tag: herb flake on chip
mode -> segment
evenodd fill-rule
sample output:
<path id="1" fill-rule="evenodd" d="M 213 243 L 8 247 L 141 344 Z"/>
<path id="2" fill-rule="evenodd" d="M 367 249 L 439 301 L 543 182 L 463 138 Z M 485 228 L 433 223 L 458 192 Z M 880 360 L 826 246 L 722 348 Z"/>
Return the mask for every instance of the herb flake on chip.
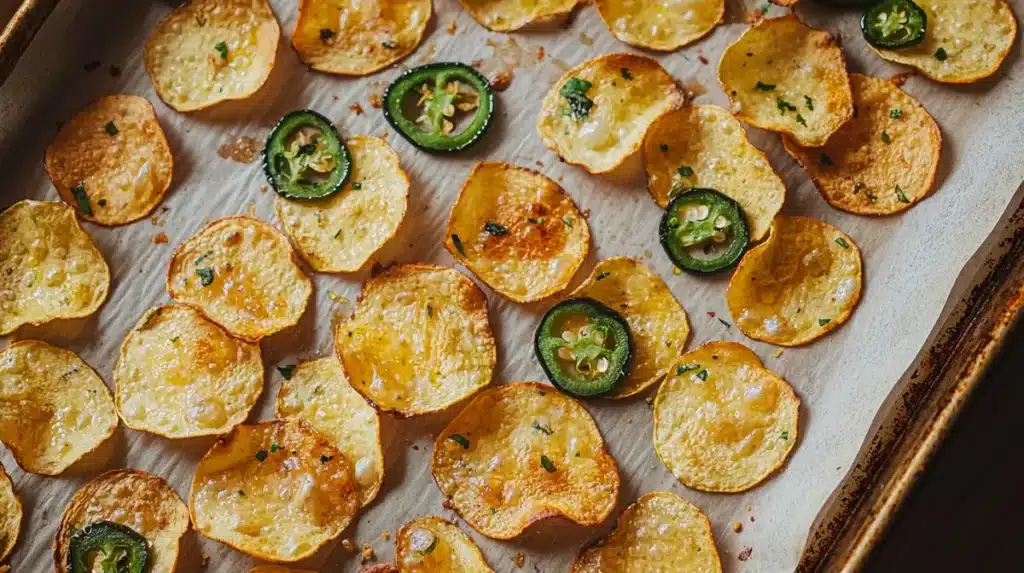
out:
<path id="1" fill-rule="evenodd" d="M 796 116 L 796 121 L 802 125 L 807 127 L 807 123 L 805 119 L 802 115 L 798 113 Z"/>
<path id="2" fill-rule="evenodd" d="M 891 144 L 891 138 L 887 131 L 882 131 L 880 137 L 883 142 L 887 144 Z"/>
<path id="3" fill-rule="evenodd" d="M 321 455 L 320 460 L 321 464 L 325 464 L 334 459 L 334 456 Z"/>
<path id="4" fill-rule="evenodd" d="M 255 456 L 258 461 L 261 462 L 265 461 L 268 456 L 268 452 L 262 449 L 257 452 Z"/>
<path id="5" fill-rule="evenodd" d="M 777 109 L 779 109 L 780 113 L 784 115 L 787 111 L 797 111 L 796 107 L 787 101 L 777 97 L 776 102 Z"/>
<path id="6" fill-rule="evenodd" d="M 212 268 L 197 268 L 195 273 L 199 276 L 202 287 L 209 286 L 214 280 L 214 272 Z"/>
<path id="7" fill-rule="evenodd" d="M 814 111 L 814 103 L 812 98 L 804 94 L 804 98 L 806 106 L 810 111 Z"/>
<path id="8" fill-rule="evenodd" d="M 593 106 L 594 102 L 586 96 L 586 92 L 594 85 L 591 82 L 574 77 L 570 77 L 565 83 L 560 90 L 560 95 L 567 101 L 568 106 L 563 109 L 563 113 L 570 116 L 572 119 L 579 120 L 586 118 L 589 114 Z"/>
<path id="9" fill-rule="evenodd" d="M 387 49 L 394 49 L 398 48 L 398 44 L 395 42 L 391 40 L 387 40 L 387 41 L 382 42 L 382 46 Z"/>
<path id="10" fill-rule="evenodd" d="M 540 464 L 546 471 L 553 474 L 556 470 L 555 466 L 551 460 L 545 455 L 541 455 Z"/>
<path id="11" fill-rule="evenodd" d="M 850 247 L 849 243 L 842 237 L 838 237 L 834 240 L 838 245 L 845 249 L 849 249 Z"/>
<path id="12" fill-rule="evenodd" d="M 680 166 L 677 171 L 681 177 L 689 177 L 694 175 L 694 170 L 689 166 Z"/>
<path id="13" fill-rule="evenodd" d="M 634 78 L 633 77 L 627 68 L 624 67 L 620 69 L 621 76 L 625 79 L 627 80 L 631 80 Z"/>
<path id="14" fill-rule="evenodd" d="M 824 326 L 831 322 L 831 318 L 819 318 L 818 321 L 819 326 Z"/>
<path id="15" fill-rule="evenodd" d="M 71 191 L 78 203 L 80 210 L 87 215 L 92 216 L 93 212 L 90 200 L 85 190 L 84 183 L 80 183 L 80 184 L 72 188 Z"/>
<path id="16" fill-rule="evenodd" d="M 940 61 L 944 61 L 947 60 L 948 56 L 947 52 L 943 47 L 939 47 L 935 53 L 935 58 Z"/>
<path id="17" fill-rule="evenodd" d="M 119 131 L 114 122 L 110 120 L 105 126 L 105 130 L 108 135 L 113 136 L 117 135 Z"/>
<path id="18" fill-rule="evenodd" d="M 500 236 L 504 235 L 508 233 L 507 227 L 492 221 L 487 221 L 484 226 L 484 231 L 489 234 L 493 236 Z"/>
<path id="19" fill-rule="evenodd" d="M 469 449 L 470 445 L 470 441 L 464 436 L 456 433 L 457 434 L 452 434 L 447 438 L 452 441 L 453 441 L 461 446 L 465 449 Z"/>
<path id="20" fill-rule="evenodd" d="M 685 373 L 690 371 L 699 369 L 701 367 L 697 364 L 685 364 L 677 366 L 676 371 L 676 375 L 681 375 Z"/>
<path id="21" fill-rule="evenodd" d="M 599 281 L 603 280 L 609 276 L 610 276 L 610 272 L 606 271 L 600 273 L 596 276 L 595 281 Z"/>
<path id="22" fill-rule="evenodd" d="M 324 28 L 319 31 L 319 36 L 322 42 L 326 42 L 337 34 L 332 30 L 327 28 Z"/>
<path id="23" fill-rule="evenodd" d="M 228 49 L 227 44 L 223 41 L 219 41 L 215 46 L 216 51 L 220 54 L 221 58 L 225 60 L 228 58 Z"/>
<path id="24" fill-rule="evenodd" d="M 278 372 L 287 380 L 290 380 L 292 377 L 297 365 L 293 364 L 289 365 L 277 367 Z"/>
<path id="25" fill-rule="evenodd" d="M 776 84 L 768 84 L 758 81 L 755 86 L 756 90 L 767 92 L 772 91 L 776 88 Z"/>
<path id="26" fill-rule="evenodd" d="M 270 453 L 274 453 L 280 449 L 280 445 L 279 444 L 275 442 L 274 444 L 273 442 L 270 448 Z"/>
<path id="27" fill-rule="evenodd" d="M 910 203 L 909 199 L 899 185 L 896 185 L 895 190 L 896 195 L 898 200 L 902 203 Z"/>
<path id="28" fill-rule="evenodd" d="M 549 436 L 553 434 L 553 432 L 549 426 L 541 424 L 535 421 L 531 427 L 536 430 L 541 432 L 544 434 Z"/>
<path id="29" fill-rule="evenodd" d="M 709 371 L 705 369 L 701 369 L 696 375 L 700 380 L 705 381 L 706 381 L 709 375 Z"/>
<path id="30" fill-rule="evenodd" d="M 463 244 L 461 240 L 457 234 L 452 234 L 451 237 L 453 244 L 456 249 L 462 256 L 466 256 Z"/>
<path id="31" fill-rule="evenodd" d="M 901 119 L 903 114 L 901 109 L 899 108 L 893 108 L 890 112 L 889 116 L 894 119 Z"/>
<path id="32" fill-rule="evenodd" d="M 562 220 L 565 225 L 570 228 L 573 227 L 574 221 L 572 218 L 568 217 L 563 217 Z"/>

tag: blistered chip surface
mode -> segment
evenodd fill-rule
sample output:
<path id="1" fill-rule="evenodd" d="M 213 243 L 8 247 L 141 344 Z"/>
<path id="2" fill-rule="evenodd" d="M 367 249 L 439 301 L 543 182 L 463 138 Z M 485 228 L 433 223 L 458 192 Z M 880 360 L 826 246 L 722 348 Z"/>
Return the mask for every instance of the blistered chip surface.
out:
<path id="1" fill-rule="evenodd" d="M 493 573 L 479 549 L 470 537 L 457 526 L 439 517 L 423 517 L 405 524 L 396 534 L 396 558 L 400 573 L 431 573 L 435 572 L 456 573 Z"/>
<path id="2" fill-rule="evenodd" d="M 670 3 L 657 0 L 596 0 L 595 4 L 602 19 L 614 36 L 621 41 L 639 47 L 662 51 L 672 51 L 701 39 L 724 20 L 725 0 L 680 0 Z"/>
<path id="3" fill-rule="evenodd" d="M 567 18 L 581 0 L 460 0 L 461 4 L 479 24 L 493 31 L 510 31 L 520 29 L 530 24 L 550 22 Z"/>

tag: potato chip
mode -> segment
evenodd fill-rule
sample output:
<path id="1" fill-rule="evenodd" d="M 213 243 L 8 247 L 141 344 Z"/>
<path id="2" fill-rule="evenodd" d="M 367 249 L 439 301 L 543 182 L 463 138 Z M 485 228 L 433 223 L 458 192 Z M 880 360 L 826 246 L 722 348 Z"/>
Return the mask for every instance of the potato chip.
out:
<path id="1" fill-rule="evenodd" d="M 248 573 L 318 573 L 314 571 L 302 569 L 296 569 L 270 565 L 264 565 L 253 568 Z"/>
<path id="2" fill-rule="evenodd" d="M 627 257 L 615 257 L 601 262 L 594 267 L 589 278 L 572 293 L 571 298 L 586 297 L 599 301 L 620 314 L 629 326 L 634 344 L 632 366 L 624 382 L 617 392 L 606 397 L 613 398 L 625 398 L 636 394 L 661 380 L 684 352 L 690 329 L 686 312 L 676 300 L 663 280 L 641 262 Z"/>
<path id="3" fill-rule="evenodd" d="M 379 410 L 403 416 L 419 415 L 442 410 L 466 398 L 490 383 L 496 360 L 496 349 L 487 314 L 487 302 L 484 294 L 473 282 L 455 269 L 416 264 L 391 267 L 363 285 L 358 304 L 351 319 L 338 325 L 335 331 L 335 349 L 352 386 Z"/>
<path id="4" fill-rule="evenodd" d="M 640 148 L 649 126 L 659 117 L 682 106 L 685 98 L 674 80 L 654 59 L 635 54 L 613 53 L 589 60 L 566 73 L 545 95 L 538 121 L 538 130 L 542 140 L 566 162 L 584 167 L 590 173 L 603 173 L 613 170 Z"/>
<path id="5" fill-rule="evenodd" d="M 19 537 L 23 515 L 22 505 L 14 489 L 11 481 L 4 467 L 0 464 L 0 561 L 4 560 L 14 547 Z"/>
<path id="6" fill-rule="evenodd" d="M 185 438 L 225 433 L 244 422 L 263 390 L 263 366 L 259 345 L 232 338 L 227 332 L 194 309 L 184 305 L 167 305 L 148 310 L 124 339 L 114 374 L 117 408 L 123 421 L 131 428 L 150 432 L 170 438 Z"/>
<path id="7" fill-rule="evenodd" d="M 23 340 L 11 344 L 0 353 L 0 439 L 12 452 L 19 465 L 27 472 L 44 475 L 59 475 L 81 458 L 98 447 L 113 434 L 119 420 L 110 393 L 100 376 L 73 352 L 35 340 Z"/>
<path id="8" fill-rule="evenodd" d="M 862 267 L 860 251 L 852 239 L 833 226 L 810 218 L 779 216 L 775 221 L 771 235 L 766 241 L 747 252 L 730 280 L 726 295 L 728 307 L 738 328 L 749 337 L 783 346 L 798 346 L 822 336 L 847 321 L 860 297 L 862 284 Z"/>
<path id="9" fill-rule="evenodd" d="M 280 29 L 272 9 L 265 0 L 193 0 L 181 4 L 163 20 L 151 34 L 145 46 L 145 66 L 157 93 L 166 104 L 180 112 L 199 110 L 227 100 L 245 99 L 255 93 L 265 83 L 274 67 Z"/>
<path id="10" fill-rule="evenodd" d="M 352 388 L 335 357 L 329 357 L 299 363 L 282 385 L 277 400 L 277 416 L 303 419 L 332 440 L 353 465 L 354 476 L 358 486 L 361 505 L 366 506 L 376 497 L 383 479 L 384 465 L 380 434 L 380 424 L 377 412 Z"/>
<path id="11" fill-rule="evenodd" d="M 46 149 L 45 168 L 54 186 L 64 201 L 76 208 L 82 218 L 105 225 L 120 225 L 135 221 L 148 215 L 162 199 L 172 180 L 173 160 L 167 140 L 149 101 L 141 97 L 129 95 L 105 96 L 84 109 L 61 128 L 55 140 Z"/>
<path id="12" fill-rule="evenodd" d="M 725 0 L 683 0 L 672 3 L 656 0 L 596 0 L 595 5 L 608 30 L 620 41 L 638 47 L 661 51 L 672 51 L 699 40 L 724 21 Z"/>
<path id="13" fill-rule="evenodd" d="M 58 319 L 78 318 L 92 315 L 107 298 L 111 280 L 109 268 L 93 240 L 79 224 L 71 207 L 59 203 L 22 200 L 0 214 L 0 335 L 7 335 L 26 323 L 36 325 Z"/>
<path id="14" fill-rule="evenodd" d="M 750 142 L 742 125 L 723 108 L 712 105 L 694 105 L 663 116 L 651 126 L 645 141 L 645 160 L 649 192 L 659 206 L 666 207 L 674 194 L 688 188 L 708 188 L 713 189 L 735 200 L 742 209 L 753 240 L 759 241 L 767 235 L 772 221 L 783 205 L 786 193 L 785 185 L 773 169 L 765 154 Z"/>
<path id="15" fill-rule="evenodd" d="M 719 81 L 732 103 L 734 114 L 744 122 L 767 130 L 790 134 L 804 146 L 820 146 L 853 115 L 852 95 L 842 51 L 831 34 L 808 27 L 793 13 L 783 17 L 763 20 L 746 31 L 738 40 L 727 47 L 722 56 L 718 68 Z"/>
<path id="16" fill-rule="evenodd" d="M 192 484 L 189 504 L 193 523 L 198 532 L 254 557 L 275 562 L 294 562 L 309 556 L 326 543 L 338 537 L 351 521 L 360 507 L 358 487 L 352 476 L 351 463 L 328 439 L 304 420 L 268 420 L 254 425 L 242 425 L 217 440 L 198 465 Z"/>
<path id="17" fill-rule="evenodd" d="M 296 264 L 294 254 L 286 238 L 268 223 L 252 217 L 234 216 L 211 221 L 176 250 L 169 266 L 166 284 L 170 296 L 176 300 L 194 307 L 235 336 L 253 342 L 296 324 L 305 310 L 312 291 L 312 283 Z"/>
<path id="18" fill-rule="evenodd" d="M 399 569 L 391 563 L 380 563 L 361 568 L 360 573 L 400 573 Z"/>
<path id="19" fill-rule="evenodd" d="M 374 73 L 404 58 L 413 52 L 421 41 L 432 13 L 432 0 L 299 0 L 298 16 L 292 39 L 292 45 L 304 63 L 316 70 L 338 74 L 360 76 Z"/>
<path id="20" fill-rule="evenodd" d="M 435 572 L 456 573 L 493 573 L 476 544 L 457 526 L 439 517 L 430 516 L 417 519 L 406 524 L 396 533 L 396 559 L 401 573 L 430 573 Z"/>
<path id="21" fill-rule="evenodd" d="M 532 24 L 542 24 L 562 20 L 568 18 L 577 5 L 581 3 L 581 0 L 459 0 L 463 7 L 479 24 L 493 31 L 504 32 L 517 30 Z"/>
<path id="22" fill-rule="evenodd" d="M 750 489 L 782 466 L 797 440 L 799 400 L 787 382 L 762 366 L 756 357 L 751 358 L 747 349 L 733 342 L 709 342 L 684 355 L 659 390 L 654 406 L 654 444 L 657 455 L 671 472 L 687 487 L 710 492 L 738 492 Z"/>
<path id="23" fill-rule="evenodd" d="M 722 568 L 708 518 L 700 509 L 672 493 L 666 492 L 650 492 L 642 496 L 624 510 L 618 519 L 614 530 L 600 540 L 583 550 L 570 568 L 570 573 L 648 573 L 678 571 L 694 573 L 720 573 Z"/>
<path id="24" fill-rule="evenodd" d="M 72 573 L 67 565 L 72 533 L 88 525 L 103 521 L 110 521 L 132 528 L 149 542 L 149 565 L 146 573 L 173 573 L 176 569 L 181 539 L 189 528 L 189 516 L 187 506 L 163 478 L 136 469 L 120 469 L 104 473 L 86 484 L 74 495 L 65 510 L 55 535 L 54 564 L 57 573 Z"/>
<path id="25" fill-rule="evenodd" d="M 495 291 L 515 302 L 533 302 L 563 290 L 569 283 L 587 256 L 590 238 L 589 225 L 573 201 L 558 184 L 536 171 L 500 162 L 480 162 L 470 173 L 451 211 L 445 233 L 445 247 L 455 258 Z"/>
<path id="26" fill-rule="evenodd" d="M 351 172 L 347 183 L 341 191 L 325 199 L 315 200 L 290 200 L 279 196 L 276 200 L 276 210 L 284 231 L 291 239 L 299 253 L 314 270 L 324 272 L 353 272 L 359 270 L 379 248 L 383 246 L 397 231 L 406 212 L 409 187 L 409 180 L 399 163 L 399 157 L 382 138 L 368 136 L 358 136 L 346 141 L 351 157 Z"/>
<path id="27" fill-rule="evenodd" d="M 918 45 L 899 49 L 874 49 L 883 59 L 914 67 L 932 80 L 947 83 L 972 83 L 995 73 L 1009 54 L 1017 38 L 1017 21 L 1008 3 L 1004 0 L 924 0 L 917 3 L 927 16 L 927 34 Z"/>
<path id="28" fill-rule="evenodd" d="M 619 488 L 619 478 L 615 461 L 608 452 L 598 428 L 589 414 L 578 401 L 547 385 L 529 382 L 500 385 L 479 395 L 441 432 L 434 446 L 432 473 L 442 493 L 462 518 L 481 534 L 497 539 L 508 539 L 518 536 L 532 523 L 548 517 L 561 516 L 582 525 L 596 525 L 602 522 L 615 507 Z"/>
<path id="29" fill-rule="evenodd" d="M 905 210 L 926 197 L 933 191 L 942 145 L 942 138 L 938 125 L 922 105 L 892 82 L 855 73 L 850 75 L 858 114 L 838 130 L 823 147 L 803 148 L 789 136 L 782 136 L 786 151 L 801 164 L 814 181 L 823 198 L 834 207 L 857 214 L 880 215 L 896 213 Z"/>

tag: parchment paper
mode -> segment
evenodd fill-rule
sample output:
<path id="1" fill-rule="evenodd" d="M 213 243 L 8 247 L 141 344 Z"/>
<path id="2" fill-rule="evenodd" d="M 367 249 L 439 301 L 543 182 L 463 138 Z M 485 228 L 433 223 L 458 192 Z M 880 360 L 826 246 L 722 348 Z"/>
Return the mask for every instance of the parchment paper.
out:
<path id="1" fill-rule="evenodd" d="M 153 101 L 175 154 L 175 182 L 155 220 L 112 229 L 86 224 L 113 269 L 111 298 L 93 318 L 19 330 L 13 338 L 40 338 L 75 350 L 112 385 L 111 375 L 123 336 L 147 308 L 168 301 L 163 279 L 172 250 L 211 218 L 254 210 L 257 216 L 273 220 L 273 199 L 257 163 L 239 164 L 217 157 L 216 148 L 246 134 L 262 140 L 274 121 L 289 110 L 311 106 L 335 120 L 344 134 L 386 134 L 412 180 L 410 207 L 399 235 L 375 258 L 379 261 L 454 263 L 441 246 L 444 223 L 459 186 L 475 161 L 489 158 L 533 167 L 558 180 L 589 214 L 594 241 L 590 258 L 573 283 L 578 283 L 597 260 L 618 255 L 640 257 L 665 279 L 688 312 L 694 331 L 688 346 L 715 339 L 744 342 L 793 385 L 803 400 L 799 442 L 787 467 L 764 484 L 744 494 L 703 494 L 682 488 L 657 459 L 651 443 L 651 411 L 643 396 L 622 402 L 588 401 L 623 476 L 619 511 L 647 490 L 670 490 L 697 504 L 710 516 L 726 571 L 783 572 L 794 568 L 814 518 L 849 469 L 880 406 L 923 345 L 965 263 L 988 236 L 1024 178 L 1024 81 L 1019 62 L 1019 45 L 996 77 L 970 87 L 948 87 L 915 76 L 905 86 L 937 117 L 945 140 L 936 194 L 900 217 L 860 218 L 829 208 L 800 168 L 786 156 L 776 135 L 750 129 L 754 143 L 765 150 L 790 190 L 784 213 L 815 216 L 848 232 L 862 248 L 866 270 L 864 298 L 849 323 L 819 342 L 775 356 L 776 347 L 752 341 L 716 319 L 731 321 L 724 300 L 726 277 L 675 276 L 656 239 L 659 210 L 646 193 L 639 157 L 613 176 L 596 177 L 562 163 L 540 143 L 534 124 L 543 94 L 567 67 L 603 53 L 630 50 L 609 34 L 592 6 L 583 7 L 568 27 L 511 35 L 520 49 L 509 48 L 508 36 L 484 31 L 452 0 L 435 0 L 435 15 L 423 45 L 403 65 L 439 60 L 481 61 L 481 68 L 492 73 L 514 62 L 515 80 L 498 98 L 496 125 L 479 147 L 448 158 L 418 152 L 388 128 L 380 111 L 367 104 L 369 94 L 379 94 L 402 66 L 363 79 L 344 79 L 306 70 L 288 44 L 295 17 L 295 1 L 272 1 L 283 30 L 276 68 L 266 86 L 252 99 L 183 116 L 160 103 L 143 68 L 142 51 L 147 34 L 171 6 L 147 0 L 63 0 L 0 93 L 0 208 L 23 198 L 58 200 L 42 168 L 43 151 L 61 122 L 101 95 L 121 92 L 143 95 Z M 172 441 L 122 428 L 113 437 L 109 459 L 89 459 L 74 474 L 49 479 L 21 472 L 6 449 L 0 456 L 26 506 L 25 528 L 12 560 L 15 573 L 51 571 L 51 538 L 68 498 L 102 469 L 130 466 L 163 476 L 186 499 L 195 464 L 213 440 Z M 433 437 L 459 408 L 438 415 L 407 420 L 382 419 L 387 474 L 379 497 L 343 536 L 372 546 L 382 561 L 393 557 L 393 532 L 414 517 L 439 513 L 452 519 L 428 471 Z M 352 307 L 332 301 L 329 292 L 354 300 L 370 269 L 349 275 L 315 275 L 316 294 L 299 327 L 263 341 L 267 386 L 251 420 L 269 418 L 281 380 L 274 367 L 331 352 L 331 320 Z M 512 556 L 525 552 L 525 571 L 564 571 L 583 543 L 611 528 L 612 518 L 601 528 L 585 528 L 556 519 L 536 525 L 517 540 L 497 543 L 472 532 L 495 571 L 516 571 Z M 725 24 L 696 45 L 658 58 L 671 73 L 701 94 L 697 102 L 727 103 L 714 75 L 720 52 L 745 29 L 744 16 L 756 4 L 730 0 Z M 543 305 L 512 305 L 488 291 L 491 316 L 501 349 L 494 382 L 545 379 L 529 345 Z M 902 70 L 872 55 L 860 36 L 855 12 L 829 12 L 809 3 L 798 10 L 812 25 L 839 32 L 852 70 L 885 77 Z M 186 538 L 180 571 L 198 571 L 202 555 L 209 555 L 208 571 L 244 572 L 252 562 L 241 554 L 191 532 Z M 334 542 L 305 564 L 322 572 L 359 571 L 359 558 Z M 167 233 L 169 245 L 150 242 L 157 233 Z M 93 60 L 103 65 L 89 73 L 82 67 Z M 366 111 L 360 116 L 348 107 L 356 102 Z M 741 534 L 731 531 L 734 520 L 744 524 Z M 745 548 L 753 549 L 745 562 L 737 558 Z"/>

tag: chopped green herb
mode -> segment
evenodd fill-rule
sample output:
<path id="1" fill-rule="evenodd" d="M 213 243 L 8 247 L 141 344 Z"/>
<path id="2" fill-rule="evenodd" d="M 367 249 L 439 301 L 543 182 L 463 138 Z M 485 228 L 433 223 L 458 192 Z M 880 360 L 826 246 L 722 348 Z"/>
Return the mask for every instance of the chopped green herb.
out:
<path id="1" fill-rule="evenodd" d="M 338 239 L 342 233 L 342 229 L 339 228 L 334 235 L 333 238 Z"/>
<path id="2" fill-rule="evenodd" d="M 105 130 L 108 135 L 113 136 L 117 135 L 119 131 L 114 122 L 110 120 L 105 126 Z"/>
<path id="3" fill-rule="evenodd" d="M 197 268 L 195 273 L 199 276 L 202 286 L 208 286 L 213 283 L 214 277 L 214 272 L 212 268 Z"/>
<path id="4" fill-rule="evenodd" d="M 104 199 L 102 199 L 98 201 L 97 204 L 99 207 L 104 207 L 107 205 L 107 201 Z"/>
<path id="5" fill-rule="evenodd" d="M 620 69 L 620 72 L 623 78 L 627 80 L 631 80 L 634 78 L 633 77 L 627 68 L 624 67 Z"/>
<path id="6" fill-rule="evenodd" d="M 788 440 L 789 436 L 788 433 L 788 431 L 783 431 L 780 435 L 780 439 L 784 440 Z"/>
<path id="7" fill-rule="evenodd" d="M 823 326 L 826 325 L 831 322 L 831 318 L 819 318 L 818 321 L 819 326 Z"/>
<path id="8" fill-rule="evenodd" d="M 553 432 L 548 425 L 542 425 L 537 422 L 533 422 L 532 428 L 545 434 L 549 436 L 553 434 Z"/>
<path id="9" fill-rule="evenodd" d="M 870 192 L 867 192 L 866 195 L 869 200 L 871 203 L 875 203 L 878 199 L 877 195 L 874 194 Z"/>
<path id="10" fill-rule="evenodd" d="M 763 2 L 760 6 L 760 10 L 762 14 L 768 13 L 767 12 L 771 5 L 769 2 Z"/>
<path id="11" fill-rule="evenodd" d="M 426 312 L 428 316 L 428 317 L 432 317 L 433 313 L 433 309 L 431 305 L 427 305 L 426 308 Z"/>
<path id="12" fill-rule="evenodd" d="M 320 30 L 319 35 L 321 41 L 325 42 L 337 34 L 333 30 L 325 28 Z"/>
<path id="13" fill-rule="evenodd" d="M 866 185 L 860 182 L 859 182 L 854 185 L 854 193 L 858 193 L 858 192 L 866 187 Z"/>
<path id="14" fill-rule="evenodd" d="M 382 44 L 383 47 L 389 49 L 395 49 L 399 46 L 396 42 L 389 40 L 388 41 L 384 41 Z"/>
<path id="15" fill-rule="evenodd" d="M 820 161 L 823 165 L 827 165 L 829 166 L 834 165 L 834 161 L 826 154 L 825 153 L 821 153 L 820 157 Z"/>
<path id="16" fill-rule="evenodd" d="M 278 372 L 287 380 L 290 380 L 293 375 L 295 368 L 296 370 L 297 365 L 293 364 L 289 365 L 277 367 Z"/>
<path id="17" fill-rule="evenodd" d="M 542 455 L 540 461 L 541 466 L 549 473 L 555 473 L 556 469 L 552 461 L 544 455 Z"/>
<path id="18" fill-rule="evenodd" d="M 470 445 L 470 442 L 467 438 L 460 434 L 451 434 L 447 439 L 454 441 L 465 449 L 469 449 Z"/>
<path id="19" fill-rule="evenodd" d="M 940 61 L 944 61 L 949 57 L 945 49 L 939 46 L 935 53 L 935 58 Z"/>
<path id="20" fill-rule="evenodd" d="M 78 203 L 80 210 L 88 216 L 92 216 L 93 212 L 90 200 L 85 190 L 84 183 L 80 183 L 80 184 L 72 188 L 71 191 Z"/>
<path id="21" fill-rule="evenodd" d="M 268 452 L 262 449 L 257 452 L 255 456 L 258 461 L 261 462 L 265 461 L 268 456 Z"/>
<path id="22" fill-rule="evenodd" d="M 576 120 L 586 118 L 589 114 L 593 106 L 593 101 L 586 96 L 586 92 L 592 87 L 593 83 L 575 77 L 571 77 L 565 82 L 560 91 L 560 95 L 568 101 L 568 106 L 563 112 Z"/>
<path id="23" fill-rule="evenodd" d="M 796 121 L 802 125 L 807 127 L 807 123 L 805 119 L 802 115 L 798 113 L 796 116 Z"/>
<path id="24" fill-rule="evenodd" d="M 573 227 L 574 221 L 572 218 L 567 217 L 563 217 L 562 220 L 564 224 L 568 227 Z"/>
<path id="25" fill-rule="evenodd" d="M 484 226 L 484 231 L 489 234 L 495 236 L 499 236 L 504 235 L 508 233 L 508 229 L 504 226 L 495 222 L 487 221 Z"/>
<path id="26" fill-rule="evenodd" d="M 355 190 L 360 190 L 361 188 L 361 182 L 353 182 L 352 187 Z"/>
<path id="27" fill-rule="evenodd" d="M 847 249 L 851 248 L 848 242 L 842 237 L 836 237 L 835 242 L 843 248 Z"/>
<path id="28" fill-rule="evenodd" d="M 760 81 L 758 81 L 755 86 L 756 90 L 767 92 L 772 91 L 776 88 L 776 84 L 766 84 Z"/>
<path id="29" fill-rule="evenodd" d="M 890 117 L 894 119 L 901 119 L 903 114 L 902 115 L 902 110 L 899 108 L 893 108 L 890 112 Z"/>
<path id="30" fill-rule="evenodd" d="M 535 218 L 531 217 L 527 220 L 532 224 L 542 224 L 545 222 L 545 218 L 541 217 L 539 218 Z"/>
<path id="31" fill-rule="evenodd" d="M 219 41 L 215 46 L 216 51 L 220 54 L 221 58 L 226 60 L 228 57 L 228 47 L 224 41 Z"/>
<path id="32" fill-rule="evenodd" d="M 321 464 L 325 464 L 334 459 L 334 456 L 321 455 L 320 460 Z"/>
<path id="33" fill-rule="evenodd" d="M 681 177 L 689 177 L 694 175 L 694 170 L 689 166 L 682 166 L 677 169 L 677 171 Z"/>
<path id="34" fill-rule="evenodd" d="M 176 343 L 180 340 L 180 336 L 175 336 L 170 339 L 172 343 Z"/>
<path id="35" fill-rule="evenodd" d="M 884 143 L 889 144 L 891 143 L 891 138 L 887 132 L 883 131 L 880 136 L 881 139 Z"/>
<path id="36" fill-rule="evenodd" d="M 777 97 L 776 104 L 777 108 L 780 112 L 780 114 L 785 114 L 786 111 L 797 111 L 796 107 L 787 101 Z"/>
<path id="37" fill-rule="evenodd" d="M 703 381 L 703 380 L 707 380 L 709 373 L 706 369 L 703 369 L 697 373 L 696 376 Z"/>
<path id="38" fill-rule="evenodd" d="M 465 256 L 465 252 L 464 247 L 461 240 L 457 234 L 452 234 L 451 237 L 453 244 L 456 249 L 461 255 Z"/>
<path id="39" fill-rule="evenodd" d="M 720 318 L 717 318 L 717 320 L 727 328 L 731 328 L 732 326 L 730 323 Z"/>
<path id="40" fill-rule="evenodd" d="M 898 184 L 895 188 L 895 192 L 898 200 L 902 203 L 910 203 L 910 201 Z"/>
<path id="41" fill-rule="evenodd" d="M 272 443 L 270 450 L 270 453 L 274 453 L 280 449 L 280 445 L 277 443 Z"/>
<path id="42" fill-rule="evenodd" d="M 595 279 L 596 281 L 600 281 L 610 276 L 610 272 L 606 271 L 605 271 L 598 274 Z"/>
<path id="43" fill-rule="evenodd" d="M 196 259 L 194 264 L 197 266 L 202 263 L 205 259 L 213 255 L 213 251 L 207 251 L 207 252 L 200 256 Z"/>
<path id="44" fill-rule="evenodd" d="M 806 95 L 804 95 L 804 98 L 806 106 L 810 111 L 814 111 L 814 104 L 813 99 Z"/>
<path id="45" fill-rule="evenodd" d="M 669 145 L 665 144 L 660 144 L 659 147 L 662 152 L 666 152 L 670 149 Z"/>
<path id="46" fill-rule="evenodd" d="M 677 366 L 676 371 L 676 375 L 681 375 L 687 372 L 700 368 L 699 364 L 686 364 Z"/>
<path id="47" fill-rule="evenodd" d="M 246 493 L 242 490 L 238 490 L 237 493 L 238 496 L 245 497 L 246 495 Z"/>

